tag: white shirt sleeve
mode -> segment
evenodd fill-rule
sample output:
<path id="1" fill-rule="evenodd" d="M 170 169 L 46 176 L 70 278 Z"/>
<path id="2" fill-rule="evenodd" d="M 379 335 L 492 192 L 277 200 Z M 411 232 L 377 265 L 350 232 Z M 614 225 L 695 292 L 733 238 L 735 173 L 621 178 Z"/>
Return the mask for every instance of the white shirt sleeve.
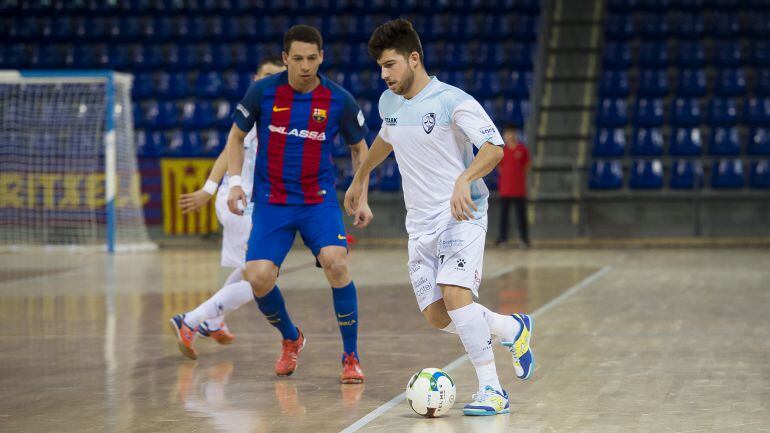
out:
<path id="1" fill-rule="evenodd" d="M 467 137 L 470 143 L 479 149 L 486 141 L 499 146 L 504 146 L 503 139 L 492 121 L 483 108 L 476 100 L 471 98 L 464 101 L 457 105 L 452 113 L 452 117 L 453 121 Z"/>

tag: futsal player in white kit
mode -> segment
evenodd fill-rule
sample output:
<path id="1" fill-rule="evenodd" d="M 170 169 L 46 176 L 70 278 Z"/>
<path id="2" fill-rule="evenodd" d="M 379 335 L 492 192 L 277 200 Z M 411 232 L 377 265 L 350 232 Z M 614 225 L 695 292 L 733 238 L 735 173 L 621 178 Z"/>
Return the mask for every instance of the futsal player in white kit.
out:
<path id="1" fill-rule="evenodd" d="M 234 338 L 224 321 L 224 311 L 232 311 L 254 299 L 250 284 L 243 279 L 246 249 L 251 227 L 251 203 L 242 216 L 229 211 L 227 203 L 228 193 L 227 156 L 224 150 L 217 159 L 203 188 L 192 193 L 181 195 L 180 200 L 181 209 L 185 213 L 197 210 L 206 204 L 216 192 L 215 210 L 223 229 L 221 267 L 234 269 L 220 290 L 192 311 L 178 315 L 171 319 L 171 325 L 180 340 L 186 336 L 190 341 L 196 335 L 207 338 L 211 338 L 221 344 L 230 344 Z M 244 168 L 241 173 L 244 191 L 250 199 L 252 186 L 257 144 L 256 129 L 252 129 L 245 138 Z M 262 59 L 254 77 L 255 81 L 286 70 L 281 57 L 273 56 Z M 197 353 L 190 343 L 190 348 L 180 343 L 180 351 L 186 356 L 196 360 Z M 178 335 L 189 328 L 197 331 L 187 336 Z M 176 321 L 183 321 L 189 326 L 177 326 Z"/>
<path id="2" fill-rule="evenodd" d="M 489 192 L 481 178 L 495 168 L 503 155 L 503 140 L 492 121 L 477 101 L 461 90 L 427 75 L 423 62 L 423 53 L 419 37 L 409 21 L 399 19 L 385 23 L 375 30 L 369 42 L 369 53 L 381 67 L 381 75 L 388 87 L 379 100 L 379 111 L 383 121 L 381 129 L 345 196 L 345 210 L 354 217 L 354 224 L 362 228 L 371 220 L 365 216 L 367 196 L 363 181 L 393 150 L 402 177 L 404 199 L 407 210 L 406 225 L 408 233 L 409 273 L 419 307 L 430 324 L 445 331 L 458 334 L 477 372 L 479 388 L 472 401 L 464 407 L 464 415 L 492 415 L 510 412 L 508 396 L 499 383 L 492 348 L 492 335 L 499 336 L 512 355 L 515 374 L 520 379 L 528 379 L 534 369 L 534 359 L 529 343 L 532 330 L 532 318 L 525 314 L 501 315 L 472 300 L 479 295 L 487 221 L 487 201 Z M 474 158 L 473 147 L 479 150 Z"/>

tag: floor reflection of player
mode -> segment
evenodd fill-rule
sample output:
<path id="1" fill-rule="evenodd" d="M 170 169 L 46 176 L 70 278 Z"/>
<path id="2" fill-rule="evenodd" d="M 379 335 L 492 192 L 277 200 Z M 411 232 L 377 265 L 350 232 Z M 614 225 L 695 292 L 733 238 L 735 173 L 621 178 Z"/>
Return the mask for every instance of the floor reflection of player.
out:
<path id="1" fill-rule="evenodd" d="M 235 407 L 227 400 L 225 391 L 233 370 L 233 364 L 229 362 L 223 362 L 201 371 L 197 369 L 197 364 L 183 364 L 178 367 L 178 374 L 177 387 L 179 400 L 183 405 L 185 411 L 200 414 L 210 419 L 215 430 L 229 433 L 261 431 L 267 430 L 265 424 L 253 410 L 240 409 Z"/>

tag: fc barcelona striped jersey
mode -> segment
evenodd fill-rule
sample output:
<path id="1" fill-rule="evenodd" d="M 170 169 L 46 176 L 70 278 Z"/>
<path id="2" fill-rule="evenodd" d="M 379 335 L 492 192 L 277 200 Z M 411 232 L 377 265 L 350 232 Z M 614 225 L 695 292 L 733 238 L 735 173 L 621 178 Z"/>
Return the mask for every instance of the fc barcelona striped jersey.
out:
<path id="1" fill-rule="evenodd" d="M 298 93 L 288 83 L 288 73 L 284 71 L 253 83 L 232 115 L 234 122 L 242 131 L 249 131 L 256 123 L 258 146 L 255 167 L 252 201 L 276 204 L 315 204 L 327 201 L 337 201 L 335 189 L 335 177 L 331 154 L 332 142 L 339 131 L 347 145 L 353 145 L 363 140 L 368 132 L 361 110 L 352 95 L 339 85 L 319 74 L 320 85 L 309 93 Z"/>

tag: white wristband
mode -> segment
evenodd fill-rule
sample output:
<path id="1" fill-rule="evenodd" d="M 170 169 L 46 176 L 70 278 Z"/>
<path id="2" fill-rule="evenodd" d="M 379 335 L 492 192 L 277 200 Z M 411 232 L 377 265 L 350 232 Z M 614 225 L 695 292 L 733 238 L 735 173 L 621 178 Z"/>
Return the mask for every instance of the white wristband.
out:
<path id="1" fill-rule="evenodd" d="M 211 180 L 207 180 L 202 190 L 211 195 L 215 194 L 217 190 L 219 185 L 215 182 Z"/>
<path id="2" fill-rule="evenodd" d="M 242 180 L 240 175 L 231 175 L 229 179 L 229 188 L 231 189 L 236 186 L 242 187 Z"/>

